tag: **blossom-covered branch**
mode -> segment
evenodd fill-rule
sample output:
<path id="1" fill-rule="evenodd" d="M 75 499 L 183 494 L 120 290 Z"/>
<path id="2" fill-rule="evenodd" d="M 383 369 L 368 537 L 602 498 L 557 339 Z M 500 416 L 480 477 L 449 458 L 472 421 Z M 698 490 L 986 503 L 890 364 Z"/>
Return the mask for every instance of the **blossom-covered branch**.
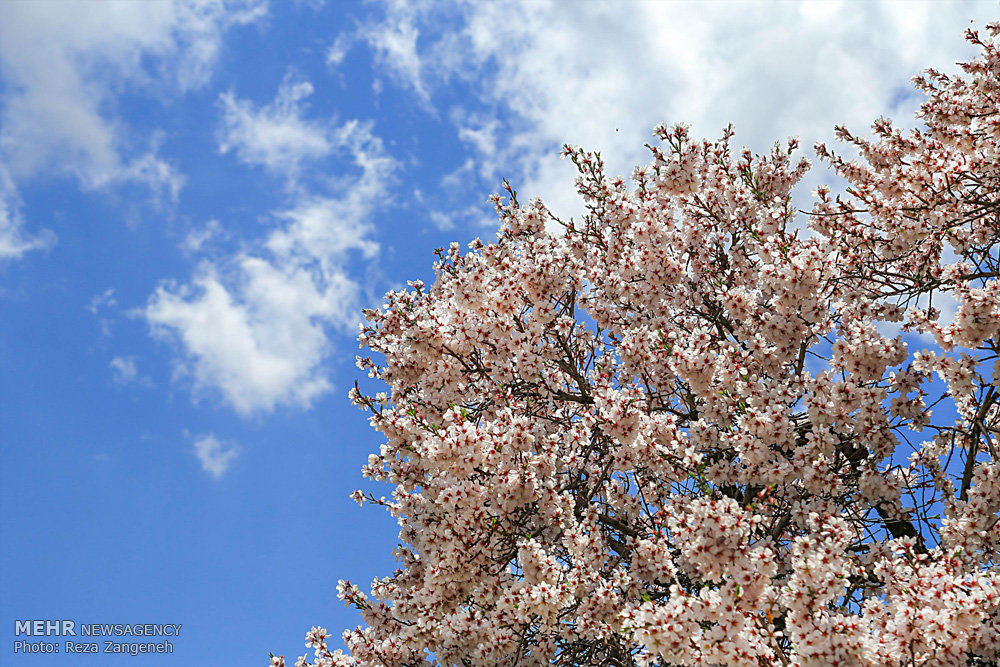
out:
<path id="1" fill-rule="evenodd" d="M 366 625 L 343 634 L 347 652 L 328 649 L 326 630 L 315 627 L 307 637 L 315 665 L 850 665 L 987 665 L 1000 659 L 1000 580 L 998 574 L 1000 479 L 996 435 L 1000 426 L 1000 58 L 995 41 L 1000 25 L 990 25 L 988 39 L 967 35 L 982 51 L 959 78 L 930 71 L 914 81 L 927 97 L 920 111 L 924 128 L 904 133 L 882 118 L 867 139 L 838 127 L 838 137 L 860 153 L 853 161 L 820 144 L 815 153 L 850 185 L 841 197 L 819 188 L 811 210 L 799 212 L 791 192 L 810 167 L 793 140 L 760 157 L 731 149 L 732 129 L 716 141 L 694 141 L 684 126 L 657 127 L 651 162 L 626 179 L 607 176 L 601 156 L 567 146 L 588 212 L 580 221 L 559 221 L 538 201 L 521 205 L 512 189 L 494 200 L 501 223 L 498 240 L 440 252 L 435 284 L 389 293 L 382 308 L 368 312 L 360 343 L 376 354 L 358 364 L 389 388 L 380 395 L 351 394 L 386 441 L 363 472 L 395 487 L 390 500 L 378 499 L 401 523 L 398 572 L 373 584 L 370 595 L 344 581 L 340 597 L 358 609 Z M 956 303 L 954 315 L 945 318 L 934 304 Z"/>

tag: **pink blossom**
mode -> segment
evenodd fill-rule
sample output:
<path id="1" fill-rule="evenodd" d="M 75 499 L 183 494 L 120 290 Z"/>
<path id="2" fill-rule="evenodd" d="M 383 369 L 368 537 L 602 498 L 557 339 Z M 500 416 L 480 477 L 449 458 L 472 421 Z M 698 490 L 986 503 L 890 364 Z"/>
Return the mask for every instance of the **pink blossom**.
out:
<path id="1" fill-rule="evenodd" d="M 1000 472 L 995 434 L 1000 433 L 1000 61 L 995 23 L 987 41 L 968 33 L 981 55 L 954 78 L 930 70 L 914 81 L 926 97 L 919 114 L 925 127 L 905 133 L 879 118 L 867 138 L 836 128 L 860 157 L 851 161 L 821 144 L 816 157 L 850 186 L 841 196 L 821 186 L 808 213 L 800 213 L 790 194 L 809 167 L 794 139 L 761 157 L 731 149 L 731 127 L 716 141 L 696 141 L 685 126 L 657 126 L 651 162 L 633 171 L 634 188 L 606 173 L 600 156 L 568 145 L 562 153 L 578 167 L 577 187 L 589 213 L 578 221 L 558 221 L 539 201 L 521 203 L 512 187 L 492 199 L 501 223 L 496 240 L 439 251 L 435 283 L 389 293 L 361 329 L 359 367 L 388 388 L 383 394 L 350 394 L 385 441 L 362 472 L 393 487 L 391 498 L 353 497 L 385 508 L 400 522 L 399 570 L 364 591 L 347 581 L 337 586 L 340 599 L 357 609 L 364 624 L 343 634 L 344 650 L 331 651 L 326 630 L 315 626 L 305 637 L 315 665 L 632 665 L 879 665 L 889 667 L 995 664 L 1000 657 Z M 947 319 L 933 306 L 947 299 L 957 306 Z"/>

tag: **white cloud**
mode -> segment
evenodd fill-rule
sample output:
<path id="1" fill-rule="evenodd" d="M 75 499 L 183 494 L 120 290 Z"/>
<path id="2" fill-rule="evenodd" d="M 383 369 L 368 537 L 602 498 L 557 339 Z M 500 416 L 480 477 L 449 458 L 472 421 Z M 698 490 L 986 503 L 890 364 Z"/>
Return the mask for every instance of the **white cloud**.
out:
<path id="1" fill-rule="evenodd" d="M 257 109 L 250 101 L 237 99 L 231 91 L 222 95 L 219 102 L 223 112 L 223 125 L 220 135 L 220 151 L 224 154 L 233 150 L 241 160 L 249 164 L 261 166 L 294 180 L 303 162 L 327 157 L 336 148 L 329 135 L 332 130 L 327 123 L 306 120 L 302 118 L 302 100 L 311 95 L 314 89 L 308 81 L 298 81 L 286 77 L 273 103 Z"/>
<path id="2" fill-rule="evenodd" d="M 101 331 L 101 336 L 106 338 L 110 336 L 115 317 L 113 313 L 117 308 L 118 304 L 115 294 L 115 288 L 109 288 L 102 293 L 93 297 L 90 302 L 85 308 L 96 317 Z"/>
<path id="3" fill-rule="evenodd" d="M 146 86 L 161 94 L 166 90 L 188 90 L 207 81 L 224 31 L 231 25 L 253 21 L 265 11 L 262 1 L 237 2 L 178 0 L 135 3 L 78 3 L 18 2 L 6 4 L 0 28 L 0 58 L 5 86 L 2 111 L 4 155 L 16 179 L 44 171 L 71 173 L 86 187 L 95 188 L 122 179 L 175 178 L 142 156 L 136 162 L 125 156 L 120 120 L 110 115 L 116 93 L 123 85 Z"/>
<path id="4" fill-rule="evenodd" d="M 454 217 L 437 210 L 433 210 L 428 213 L 428 215 L 431 221 L 438 230 L 444 231 L 448 231 L 455 228 Z"/>
<path id="5" fill-rule="evenodd" d="M 102 189 L 128 182 L 150 186 L 155 204 L 166 198 L 175 199 L 184 179 L 174 167 L 156 155 L 156 146 L 135 146 L 127 139 L 130 128 L 115 113 L 117 97 L 126 88 L 147 90 L 154 97 L 175 94 L 202 85 L 210 76 L 223 33 L 231 26 L 257 20 L 267 8 L 263 0 L 150 0 L 146 2 L 99 2 L 77 3 L 40 1 L 4 3 L 0 32 L 0 73 L 3 93 L 0 97 L 0 175 L 10 182 L 0 193 L 0 256 L 14 259 L 30 249 L 50 246 L 55 237 L 46 231 L 27 236 L 11 202 L 17 198 L 13 185 L 41 173 L 74 177 L 84 189 Z"/>
<path id="6" fill-rule="evenodd" d="M 507 175 L 526 198 L 539 193 L 556 213 L 575 214 L 581 212 L 572 189 L 573 167 L 557 158 L 557 148 L 565 142 L 601 151 L 613 173 L 630 174 L 632 166 L 649 160 L 643 145 L 651 140 L 651 127 L 660 122 L 691 122 L 695 136 L 716 137 L 729 122 L 736 123 L 736 140 L 760 152 L 790 135 L 799 135 L 807 152 L 815 141 L 831 140 L 833 124 L 843 123 L 863 132 L 875 118 L 886 113 L 909 125 L 916 102 L 908 79 L 924 68 L 954 69 L 953 63 L 974 53 L 961 38 L 972 17 L 981 24 L 995 13 L 995 3 L 953 2 L 733 2 L 539 3 L 526 0 L 513 3 L 470 3 L 444 9 L 432 4 L 385 2 L 383 21 L 364 25 L 360 32 L 393 82 L 411 89 L 418 101 L 435 100 L 435 93 L 458 80 L 473 90 L 472 100 L 446 111 L 474 157 L 481 188 L 497 189 L 496 174 Z"/>
<path id="7" fill-rule="evenodd" d="M 188 232 L 181 244 L 181 248 L 186 252 L 192 254 L 200 252 L 215 240 L 223 237 L 226 235 L 220 223 L 217 219 L 209 219 L 203 227 L 194 229 Z"/>
<path id="8" fill-rule="evenodd" d="M 85 308 L 94 315 L 98 315 L 99 312 L 107 308 L 115 308 L 118 304 L 115 294 L 116 290 L 113 288 L 109 288 L 102 293 L 94 296 L 89 304 Z"/>
<path id="9" fill-rule="evenodd" d="M 139 373 L 134 357 L 130 356 L 116 356 L 111 361 L 109 365 L 113 374 L 113 379 L 116 384 L 123 385 L 137 385 L 147 387 L 152 385 L 151 379 Z"/>
<path id="10" fill-rule="evenodd" d="M 270 411 L 280 404 L 308 407 L 315 398 L 329 389 L 330 384 L 318 367 L 328 351 L 323 323 L 342 314 L 346 305 L 354 302 L 356 286 L 340 276 L 317 285 L 308 271 L 294 266 L 276 267 L 257 257 L 243 257 L 237 264 L 234 277 L 224 283 L 215 267 L 206 264 L 191 284 L 180 286 L 169 284 L 160 287 L 150 300 L 144 315 L 154 329 L 177 338 L 184 355 L 177 368 L 193 377 L 197 394 L 214 389 L 241 415 Z"/>
<path id="11" fill-rule="evenodd" d="M 33 234 L 25 231 L 23 219 L 20 210 L 20 202 L 14 183 L 4 165 L 0 162 L 0 263 L 5 261 L 18 259 L 27 252 L 35 250 L 46 250 L 52 246 L 56 240 L 55 234 L 48 230 L 42 230 Z"/>
<path id="12" fill-rule="evenodd" d="M 459 223 L 466 228 L 474 228 L 488 227 L 495 224 L 495 217 L 490 209 L 485 206 L 469 206 L 463 209 L 452 209 L 446 213 L 440 210 L 428 210 L 428 216 L 430 220 L 439 231 L 454 230 Z"/>
<path id="13" fill-rule="evenodd" d="M 326 55 L 326 62 L 328 66 L 335 67 L 341 64 L 344 60 L 353 42 L 353 37 L 351 33 L 341 33 L 335 40 L 333 44 L 328 48 Z"/>
<path id="14" fill-rule="evenodd" d="M 324 197 L 305 199 L 294 208 L 277 214 L 280 219 L 287 221 L 287 225 L 282 229 L 275 230 L 267 239 L 266 246 L 276 257 L 289 261 L 296 261 L 295 258 L 311 258 L 321 263 L 324 271 L 330 271 L 333 267 L 331 262 L 339 262 L 347 252 L 357 250 L 365 258 L 371 259 L 378 253 L 379 245 L 368 238 L 367 210 L 372 204 L 373 193 L 366 193 L 359 186 L 348 193 L 345 197 L 337 199 Z"/>
<path id="15" fill-rule="evenodd" d="M 361 27 L 359 35 L 375 52 L 377 61 L 384 66 L 397 82 L 412 89 L 426 106 L 430 101 L 430 94 L 423 79 L 422 58 L 418 52 L 419 30 L 414 23 L 419 13 L 415 12 L 414 4 L 405 0 L 390 0 L 387 15 L 383 22 L 376 24 L 367 24 Z"/>
<path id="16" fill-rule="evenodd" d="M 154 331 L 179 343 L 182 354 L 177 370 L 193 379 L 196 394 L 216 392 L 241 415 L 270 411 L 281 405 L 305 408 L 332 387 L 322 364 L 330 352 L 329 334 L 334 330 L 347 331 L 356 323 L 361 286 L 349 276 L 348 267 L 352 262 L 373 260 L 379 247 L 371 238 L 371 214 L 386 198 L 387 186 L 396 167 L 370 125 L 351 121 L 324 133 L 332 153 L 350 158 L 350 173 L 337 179 L 331 192 L 313 194 L 296 189 L 291 206 L 272 215 L 278 224 L 263 240 L 227 259 L 203 262 L 190 284 L 162 284 L 150 298 L 144 314 Z M 250 105 L 244 106 L 252 117 L 260 114 Z M 254 164 L 268 164 L 257 159 L 247 159 Z"/>
<path id="17" fill-rule="evenodd" d="M 166 199 L 171 203 L 176 203 L 180 191 L 186 182 L 186 178 L 171 165 L 162 159 L 156 156 L 155 152 L 150 152 L 133 159 L 119 171 L 116 177 L 118 181 L 125 181 L 143 184 L 149 188 L 153 195 L 154 204 L 158 206 Z"/>
<path id="18" fill-rule="evenodd" d="M 203 470 L 218 479 L 226 472 L 238 456 L 240 447 L 233 443 L 219 440 L 214 434 L 206 434 L 195 437 L 193 443 L 194 452 L 201 464 Z"/>

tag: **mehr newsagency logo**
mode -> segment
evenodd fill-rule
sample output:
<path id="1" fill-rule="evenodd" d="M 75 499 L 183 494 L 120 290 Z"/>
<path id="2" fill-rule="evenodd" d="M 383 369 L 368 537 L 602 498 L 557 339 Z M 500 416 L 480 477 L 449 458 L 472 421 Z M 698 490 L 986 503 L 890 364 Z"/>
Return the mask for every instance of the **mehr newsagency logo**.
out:
<path id="1" fill-rule="evenodd" d="M 13 652 L 24 654 L 99 654 L 125 654 L 133 656 L 149 653 L 174 653 L 173 643 L 166 638 L 175 638 L 180 635 L 182 624 L 130 623 L 78 623 L 72 620 L 59 619 L 55 620 L 15 620 Z"/>

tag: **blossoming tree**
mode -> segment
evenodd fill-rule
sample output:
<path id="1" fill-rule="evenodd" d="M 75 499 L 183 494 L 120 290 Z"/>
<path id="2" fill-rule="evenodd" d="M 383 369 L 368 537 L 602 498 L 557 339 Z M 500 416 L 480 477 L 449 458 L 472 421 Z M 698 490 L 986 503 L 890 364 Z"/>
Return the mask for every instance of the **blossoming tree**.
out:
<path id="1" fill-rule="evenodd" d="M 635 170 L 632 181 L 606 175 L 599 155 L 567 147 L 588 212 L 580 222 L 559 222 L 541 203 L 521 204 L 512 189 L 494 201 L 502 224 L 496 242 L 440 251 L 435 284 L 389 293 L 382 309 L 368 312 L 360 343 L 379 355 L 358 362 L 389 388 L 386 394 L 352 394 L 386 442 L 363 472 L 395 487 L 391 499 L 356 498 L 385 506 L 401 524 L 398 571 L 373 583 L 370 595 L 343 581 L 339 597 L 359 609 L 367 626 L 343 633 L 348 652 L 333 651 L 322 627 L 307 634 L 315 665 L 821 665 L 995 665 L 1000 655 L 1000 460 L 1000 82 L 999 23 L 967 36 L 982 50 L 960 79 L 929 71 L 914 82 L 928 96 L 920 111 L 923 129 L 904 133 L 880 118 L 868 140 L 837 129 L 861 157 L 852 161 L 819 144 L 816 154 L 850 185 L 842 197 L 820 188 L 810 212 L 796 212 L 790 194 L 810 165 L 793 159 L 795 140 L 760 157 L 730 149 L 731 130 L 714 142 L 694 142 L 684 127 L 659 127 L 651 163 Z M 939 313 L 940 303 L 954 303 L 954 316 Z"/>

